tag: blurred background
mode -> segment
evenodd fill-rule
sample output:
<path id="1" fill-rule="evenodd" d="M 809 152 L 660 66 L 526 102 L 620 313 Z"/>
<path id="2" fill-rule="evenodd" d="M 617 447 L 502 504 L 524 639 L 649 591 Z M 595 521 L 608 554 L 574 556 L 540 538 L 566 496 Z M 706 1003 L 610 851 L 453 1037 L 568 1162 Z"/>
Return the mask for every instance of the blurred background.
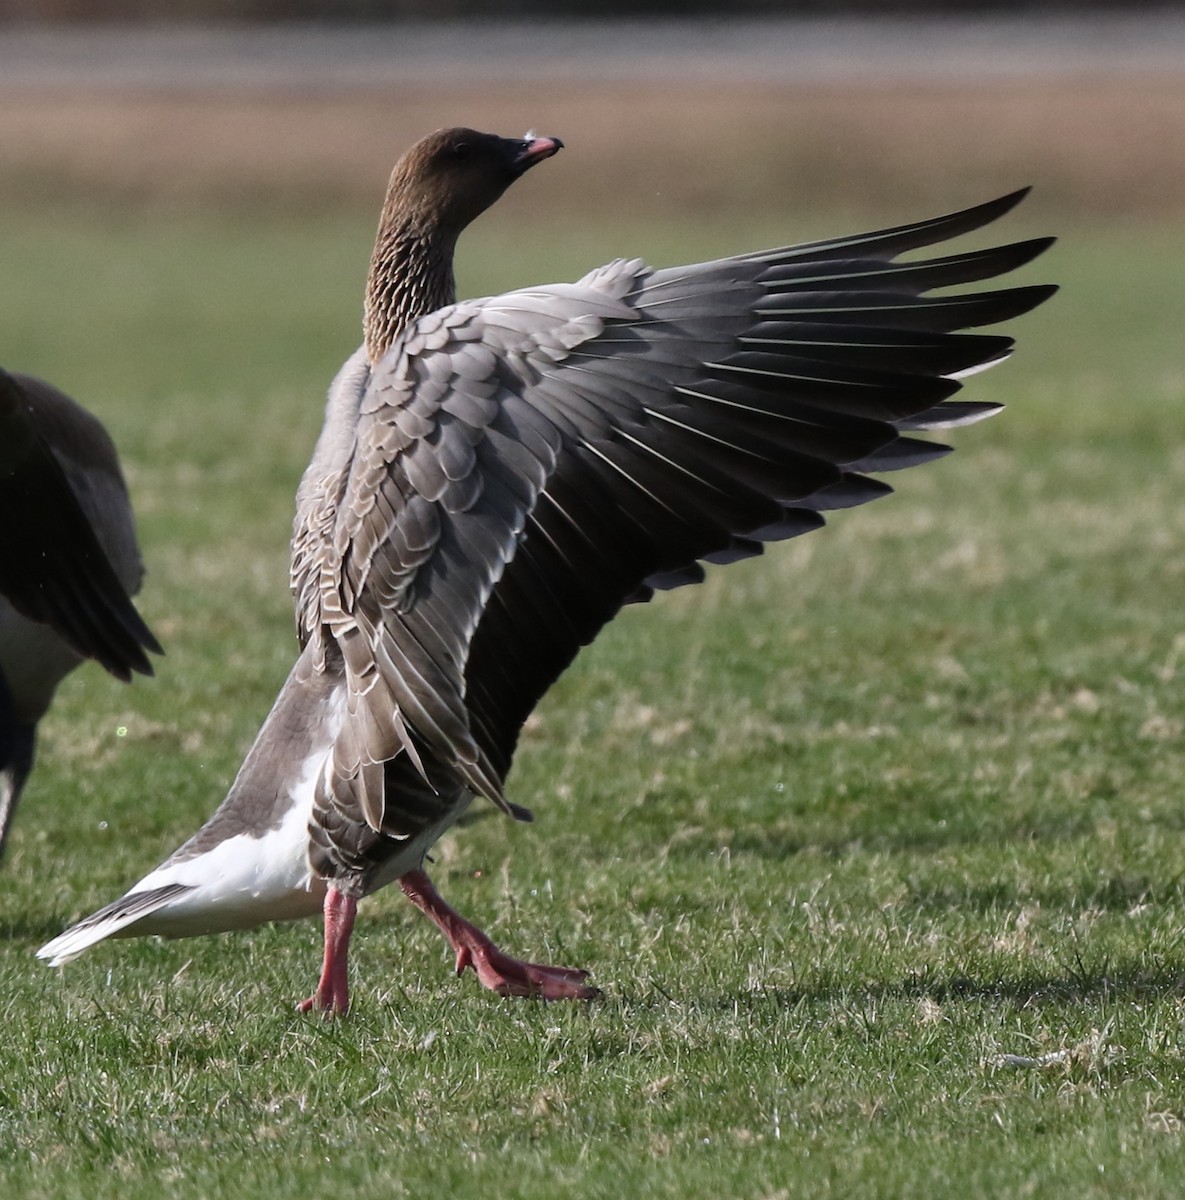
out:
<path id="1" fill-rule="evenodd" d="M 514 132 L 532 125 L 561 134 L 573 152 L 532 184 L 536 219 L 566 223 L 574 216 L 727 220 L 955 203 L 1026 181 L 1037 186 L 1032 206 L 1068 218 L 1173 218 L 1185 203 L 1185 10 L 1094 6 L 864 3 L 602 3 L 322 2 L 183 0 L 167 6 L 134 0 L 0 0 L 0 202 L 194 208 L 250 206 L 254 212 L 376 205 L 390 164 L 405 145 L 432 128 L 459 122 Z"/>

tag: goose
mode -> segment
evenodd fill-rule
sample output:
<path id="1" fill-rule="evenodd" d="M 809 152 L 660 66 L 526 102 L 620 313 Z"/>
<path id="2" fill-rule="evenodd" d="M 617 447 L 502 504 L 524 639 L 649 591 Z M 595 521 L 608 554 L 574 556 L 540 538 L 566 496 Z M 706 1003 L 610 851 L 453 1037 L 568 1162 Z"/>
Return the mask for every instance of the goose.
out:
<path id="1" fill-rule="evenodd" d="M 559 137 L 505 138 L 461 128 L 438 131 L 408 149 L 391 174 L 364 291 L 363 342 L 330 385 L 323 429 L 298 490 L 291 571 L 300 653 L 222 805 L 195 835 L 115 902 L 82 920 L 37 952 L 56 966 L 110 935 L 197 935 L 322 913 L 325 948 L 317 987 L 298 1007 L 331 1015 L 349 1010 L 348 951 L 359 900 L 394 881 L 450 942 L 458 975 L 472 966 L 481 984 L 501 995 L 580 1000 L 598 995 L 587 971 L 516 960 L 447 904 L 423 867 L 429 849 L 478 796 L 523 821 L 531 818 L 503 789 L 522 725 L 547 689 L 622 606 L 704 578 L 704 564 L 727 564 L 823 525 L 825 511 L 869 502 L 892 490 L 870 474 L 926 463 L 949 449 L 909 434 L 972 423 L 1001 406 L 955 398 L 962 376 L 1006 358 L 1014 343 L 1006 335 L 962 332 L 1025 314 L 1056 289 L 1039 285 L 929 293 L 993 278 L 1029 262 L 1054 240 L 1043 238 L 911 261 L 898 256 L 982 227 L 1012 209 L 1024 191 L 946 216 L 873 232 L 657 270 L 638 259 L 614 260 L 572 283 L 530 287 L 483 299 L 457 301 L 452 267 L 458 234 L 522 175 L 563 148 Z"/>
<path id="2" fill-rule="evenodd" d="M 131 602 L 144 576 L 129 498 L 114 444 L 99 420 L 52 385 L 34 377 L 0 370 L 0 858 L 4 854 L 18 802 L 33 765 L 37 728 L 63 678 L 86 659 L 94 659 L 116 677 L 129 682 L 133 673 L 153 674 L 147 652 L 161 653 L 161 647 Z"/>

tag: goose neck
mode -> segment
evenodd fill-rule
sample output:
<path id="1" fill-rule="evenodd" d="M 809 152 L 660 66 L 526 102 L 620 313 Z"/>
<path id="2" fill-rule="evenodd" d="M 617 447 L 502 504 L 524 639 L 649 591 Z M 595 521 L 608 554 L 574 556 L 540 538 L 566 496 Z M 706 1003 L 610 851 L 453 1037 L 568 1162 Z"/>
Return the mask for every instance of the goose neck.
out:
<path id="1" fill-rule="evenodd" d="M 384 223 L 379 230 L 370 264 L 364 307 L 364 334 L 368 358 L 373 365 L 387 352 L 407 326 L 426 314 L 455 302 L 456 294 L 453 261 L 455 238 L 440 231 L 423 231 L 410 224 L 392 225 Z"/>

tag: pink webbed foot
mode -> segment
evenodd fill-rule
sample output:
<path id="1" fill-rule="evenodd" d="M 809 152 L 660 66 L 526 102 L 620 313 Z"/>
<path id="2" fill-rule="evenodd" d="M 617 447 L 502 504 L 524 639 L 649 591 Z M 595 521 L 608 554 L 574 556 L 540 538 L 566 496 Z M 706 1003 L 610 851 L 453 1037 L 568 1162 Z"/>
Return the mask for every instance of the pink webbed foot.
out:
<path id="1" fill-rule="evenodd" d="M 324 956 L 321 976 L 314 994 L 297 1005 L 297 1012 L 320 1011 L 327 1017 L 346 1014 L 349 1009 L 348 976 L 348 948 L 357 909 L 357 900 L 330 887 L 327 891 L 324 903 Z"/>
<path id="2" fill-rule="evenodd" d="M 483 934 L 475 930 L 481 940 L 456 947 L 456 973 L 460 976 L 469 966 L 474 969 L 482 986 L 503 996 L 535 997 L 546 1000 L 572 999 L 579 1000 L 595 999 L 600 993 L 598 989 L 586 983 L 589 973 L 585 970 L 549 966 L 522 961 L 504 953 Z"/>
<path id="3" fill-rule="evenodd" d="M 400 878 L 399 882 L 408 898 L 442 930 L 456 954 L 455 965 L 458 976 L 472 966 L 482 985 L 502 996 L 534 997 L 546 1000 L 591 1000 L 600 995 L 599 989 L 587 984 L 588 971 L 550 966 L 521 961 L 501 951 L 485 933 L 456 913 L 439 894 L 424 871 L 418 869 Z"/>

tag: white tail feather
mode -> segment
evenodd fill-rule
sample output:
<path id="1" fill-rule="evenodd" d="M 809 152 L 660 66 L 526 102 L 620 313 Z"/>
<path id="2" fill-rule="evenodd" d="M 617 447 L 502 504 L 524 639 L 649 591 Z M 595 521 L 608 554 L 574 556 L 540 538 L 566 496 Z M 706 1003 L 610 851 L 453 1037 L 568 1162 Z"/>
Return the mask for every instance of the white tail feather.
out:
<path id="1" fill-rule="evenodd" d="M 38 958 L 48 959 L 51 966 L 59 966 L 74 959 L 89 947 L 131 925 L 176 899 L 178 895 L 193 890 L 183 885 L 172 884 L 142 892 L 133 892 L 68 929 L 36 952 Z"/>

